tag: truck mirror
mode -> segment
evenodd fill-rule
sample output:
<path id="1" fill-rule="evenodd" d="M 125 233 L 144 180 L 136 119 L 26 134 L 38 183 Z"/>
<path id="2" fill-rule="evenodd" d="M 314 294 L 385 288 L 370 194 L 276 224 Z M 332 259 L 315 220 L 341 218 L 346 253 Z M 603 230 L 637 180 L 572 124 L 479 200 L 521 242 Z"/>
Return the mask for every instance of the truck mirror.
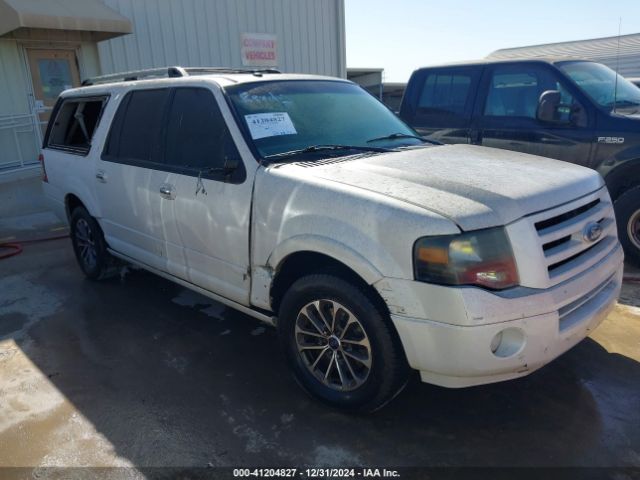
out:
<path id="1" fill-rule="evenodd" d="M 540 121 L 544 122 L 557 123 L 560 121 L 558 113 L 558 107 L 560 106 L 561 96 L 560 92 L 556 90 L 546 90 L 540 96 L 536 114 L 536 118 Z"/>

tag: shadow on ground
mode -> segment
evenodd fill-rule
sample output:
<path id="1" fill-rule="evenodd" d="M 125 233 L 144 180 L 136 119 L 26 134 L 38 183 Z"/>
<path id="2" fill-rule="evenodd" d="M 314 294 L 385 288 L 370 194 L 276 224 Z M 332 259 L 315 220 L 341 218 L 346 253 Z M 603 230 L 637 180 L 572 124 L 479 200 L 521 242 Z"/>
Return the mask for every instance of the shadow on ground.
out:
<path id="1" fill-rule="evenodd" d="M 16 313 L 3 317 L 3 335 L 13 328 L 15 341 L 28 357 L 113 446 L 118 456 L 129 460 L 135 466 L 277 465 L 512 466 L 640 466 L 640 363 L 622 355 L 609 353 L 590 338 L 550 365 L 524 379 L 455 391 L 423 384 L 414 376 L 404 392 L 384 410 L 369 416 L 344 415 L 308 398 L 294 382 L 279 352 L 275 332 L 252 319 L 146 272 L 134 271 L 121 278 L 97 284 L 84 279 L 75 265 L 66 242 L 58 242 L 48 261 L 33 257 L 21 268 L 17 258 L 8 278 L 20 278 L 22 268 L 34 272 L 29 281 L 59 300 L 52 313 L 45 310 L 37 323 Z"/>

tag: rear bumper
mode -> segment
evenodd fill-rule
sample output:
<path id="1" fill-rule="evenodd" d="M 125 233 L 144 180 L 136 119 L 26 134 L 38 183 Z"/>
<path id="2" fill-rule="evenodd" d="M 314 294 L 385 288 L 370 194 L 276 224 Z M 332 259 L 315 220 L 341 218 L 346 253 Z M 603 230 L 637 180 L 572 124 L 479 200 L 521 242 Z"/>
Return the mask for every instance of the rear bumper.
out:
<path id="1" fill-rule="evenodd" d="M 463 387 L 496 382 L 516 378 L 529 374 L 562 354 L 582 340 L 605 319 L 615 305 L 621 288 L 623 257 L 619 247 L 599 263 L 577 277 L 546 290 L 514 289 L 510 294 L 501 296 L 474 288 L 441 287 L 413 282 L 413 295 L 420 295 L 409 308 L 414 312 L 431 312 L 441 320 L 397 314 L 401 307 L 390 307 L 392 320 L 397 329 L 411 367 L 419 370 L 423 381 L 447 387 Z M 478 292 L 493 297 L 490 301 L 480 302 L 477 296 Z M 400 286 L 386 281 L 387 294 Z M 439 307 L 432 308 L 425 303 L 439 302 Z M 503 340 L 498 344 L 496 337 L 501 331 Z M 441 289 L 452 290 L 447 296 Z"/>

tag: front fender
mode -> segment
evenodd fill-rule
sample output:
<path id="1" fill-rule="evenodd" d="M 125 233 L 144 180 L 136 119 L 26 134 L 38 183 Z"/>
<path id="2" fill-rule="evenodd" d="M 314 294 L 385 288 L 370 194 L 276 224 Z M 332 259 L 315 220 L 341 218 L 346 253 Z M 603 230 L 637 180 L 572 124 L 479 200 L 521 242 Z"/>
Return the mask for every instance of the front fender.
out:
<path id="1" fill-rule="evenodd" d="M 267 260 L 268 265 L 275 268 L 289 255 L 298 252 L 307 251 L 326 255 L 338 261 L 348 267 L 360 276 L 367 284 L 372 284 L 384 277 L 375 266 L 359 253 L 349 246 L 334 239 L 318 235 L 310 234 L 303 234 L 292 237 L 277 245 Z"/>
<path id="2" fill-rule="evenodd" d="M 310 234 L 301 234 L 287 239 L 275 247 L 267 260 L 266 265 L 254 267 L 252 271 L 251 304 L 260 308 L 271 309 L 271 302 L 270 293 L 275 271 L 289 255 L 301 252 L 311 252 L 325 255 L 339 262 L 349 268 L 369 284 L 374 284 L 383 278 L 382 273 L 369 261 L 354 249 L 345 244 L 325 236 Z"/>

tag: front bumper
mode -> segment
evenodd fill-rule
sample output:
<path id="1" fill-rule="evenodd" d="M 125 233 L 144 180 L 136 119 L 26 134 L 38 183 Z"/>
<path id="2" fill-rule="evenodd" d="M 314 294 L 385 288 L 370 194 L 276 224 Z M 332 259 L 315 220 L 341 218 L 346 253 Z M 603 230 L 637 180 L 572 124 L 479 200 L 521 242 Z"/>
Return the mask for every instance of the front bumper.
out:
<path id="1" fill-rule="evenodd" d="M 391 318 L 398 332 L 411 367 L 419 370 L 423 381 L 447 387 L 462 387 L 497 382 L 527 375 L 560 355 L 578 343 L 597 327 L 614 307 L 621 288 L 623 269 L 623 254 L 619 246 L 597 264 L 575 277 L 546 290 L 520 288 L 494 293 L 476 288 L 446 287 L 405 280 L 385 279 L 375 285 L 391 309 Z M 499 332 L 503 332 L 502 340 L 494 354 L 491 343 Z"/>

